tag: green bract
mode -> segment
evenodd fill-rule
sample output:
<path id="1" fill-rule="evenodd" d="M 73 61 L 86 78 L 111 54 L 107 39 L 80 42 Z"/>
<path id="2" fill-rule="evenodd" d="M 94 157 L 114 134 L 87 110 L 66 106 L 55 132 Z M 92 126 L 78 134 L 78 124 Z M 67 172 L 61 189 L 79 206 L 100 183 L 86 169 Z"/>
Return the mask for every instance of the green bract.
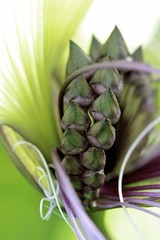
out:
<path id="1" fill-rule="evenodd" d="M 57 109 L 57 104 L 58 92 L 62 82 L 62 74 L 64 71 L 63 64 L 64 54 L 69 40 L 73 35 L 92 0 L 82 1 L 77 1 L 69 0 L 65 1 L 53 0 L 27 0 L 25 1 L 19 1 L 15 12 L 13 8 L 13 16 L 10 16 L 12 25 L 11 30 L 16 34 L 11 37 L 6 35 L 4 41 L 3 52 L 4 50 L 4 58 L 8 64 L 5 68 L 1 63 L 0 76 L 0 122 L 2 125 L 1 129 L 4 137 L 9 146 L 9 148 L 22 138 L 17 136 L 14 131 L 18 132 L 22 137 L 33 144 L 38 147 L 49 163 L 51 160 L 51 149 L 59 145 L 62 134 L 61 132 Z M 35 176 L 35 166 L 37 166 L 33 158 L 30 159 L 23 151 L 23 147 L 19 146 L 14 152 L 18 160 L 16 162 L 23 172 L 26 168 L 28 175 Z M 22 21 L 21 16 L 29 16 Z M 8 125 L 11 130 L 6 130 Z M 6 128 L 2 127 L 6 124 Z M 14 142 L 10 140 L 14 138 Z"/>

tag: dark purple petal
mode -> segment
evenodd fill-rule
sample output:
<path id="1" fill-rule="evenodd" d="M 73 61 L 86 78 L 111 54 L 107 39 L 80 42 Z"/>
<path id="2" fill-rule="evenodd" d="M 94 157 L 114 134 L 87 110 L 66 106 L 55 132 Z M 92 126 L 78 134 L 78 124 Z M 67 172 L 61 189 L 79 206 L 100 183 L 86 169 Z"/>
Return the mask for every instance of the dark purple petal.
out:
<path id="1" fill-rule="evenodd" d="M 53 149 L 52 156 L 53 161 L 56 171 L 57 177 L 59 181 L 60 186 L 67 200 L 71 210 L 72 210 L 74 215 L 77 217 L 84 232 L 88 240 L 104 240 L 106 239 L 102 234 L 97 227 L 91 220 L 85 211 L 82 205 L 80 200 L 77 195 L 73 187 L 60 163 L 60 160 L 58 155 L 56 151 L 54 150 Z"/>

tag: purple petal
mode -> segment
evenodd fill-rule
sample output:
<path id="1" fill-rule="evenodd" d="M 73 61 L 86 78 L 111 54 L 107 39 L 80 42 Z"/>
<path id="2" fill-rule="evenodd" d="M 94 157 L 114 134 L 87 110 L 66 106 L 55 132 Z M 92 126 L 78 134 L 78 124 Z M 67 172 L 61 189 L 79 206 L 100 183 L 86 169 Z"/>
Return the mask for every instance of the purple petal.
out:
<path id="1" fill-rule="evenodd" d="M 61 194 L 64 205 L 65 208 L 68 216 L 71 222 L 75 232 L 79 240 L 85 240 L 85 239 L 80 230 L 78 225 L 77 224 L 75 217 L 71 209 L 64 193 L 63 192 L 62 190 Z"/>
<path id="2" fill-rule="evenodd" d="M 53 150 L 52 155 L 52 157 L 56 171 L 58 180 L 61 188 L 68 202 L 69 203 L 74 214 L 78 219 L 83 230 L 88 240 L 104 240 L 106 239 L 99 230 L 95 224 L 94 224 L 85 211 L 80 200 L 77 195 L 73 187 L 60 163 L 60 160 L 56 150 Z"/>

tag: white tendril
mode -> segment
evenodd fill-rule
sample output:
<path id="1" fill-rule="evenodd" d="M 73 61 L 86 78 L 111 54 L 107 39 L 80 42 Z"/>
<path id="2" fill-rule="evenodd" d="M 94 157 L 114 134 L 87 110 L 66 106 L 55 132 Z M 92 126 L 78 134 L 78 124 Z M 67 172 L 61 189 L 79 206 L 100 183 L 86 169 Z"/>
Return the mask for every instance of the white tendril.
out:
<path id="1" fill-rule="evenodd" d="M 133 152 L 137 146 L 141 141 L 154 127 L 160 123 L 160 117 L 158 117 L 147 126 L 139 135 L 130 147 L 128 151 L 125 156 L 123 161 L 121 167 L 118 180 L 118 190 L 119 198 L 121 203 L 124 203 L 124 200 L 122 186 L 123 177 L 125 168 L 130 157 Z M 122 206 L 123 209 L 125 213 L 131 224 L 139 236 L 140 238 L 144 240 L 145 238 L 140 230 L 137 226 L 127 210 L 125 206 Z"/>
<path id="2" fill-rule="evenodd" d="M 74 233 L 75 232 L 71 225 L 65 216 L 61 208 L 60 204 L 60 200 L 58 196 L 60 191 L 59 190 L 59 184 L 56 179 L 54 181 L 46 161 L 43 155 L 37 147 L 31 143 L 24 140 L 23 141 L 16 142 L 12 148 L 13 153 L 19 145 L 26 145 L 30 147 L 35 150 L 35 151 L 38 155 L 44 167 L 38 166 L 35 169 L 37 177 L 37 182 L 39 186 L 40 186 L 44 193 L 45 197 L 42 198 L 40 202 L 40 215 L 43 220 L 48 220 L 50 217 L 53 211 L 57 206 L 62 217 L 67 224 L 71 229 Z M 46 207 L 45 203 L 49 203 L 49 206 L 47 206 L 48 210 L 46 214 L 43 213 L 44 206 L 45 207 Z M 42 183 L 42 179 L 43 180 L 45 179 L 46 184 L 47 188 L 46 189 Z M 41 172 L 42 175 L 39 177 L 38 172 Z M 53 164 L 49 166 L 54 168 Z"/>

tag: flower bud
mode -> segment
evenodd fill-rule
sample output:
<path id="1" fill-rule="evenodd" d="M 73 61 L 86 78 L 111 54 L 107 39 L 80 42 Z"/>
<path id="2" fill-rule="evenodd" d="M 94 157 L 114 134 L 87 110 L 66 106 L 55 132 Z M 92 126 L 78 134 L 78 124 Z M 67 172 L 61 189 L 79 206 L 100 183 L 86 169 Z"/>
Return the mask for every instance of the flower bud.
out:
<path id="1" fill-rule="evenodd" d="M 104 44 L 100 50 L 100 57 L 109 56 L 110 56 L 114 59 L 118 60 L 119 59 L 126 59 L 129 54 L 128 51 L 126 44 L 122 35 L 117 26 L 116 26 L 112 32 L 110 36 L 106 42 Z"/>
<path id="2" fill-rule="evenodd" d="M 81 157 L 82 161 L 81 159 L 83 166 L 84 166 L 88 169 L 95 171 L 98 171 L 104 169 L 106 160 L 106 156 L 104 151 L 99 149 L 95 147 L 91 147 L 88 149 L 82 154 L 82 159 Z"/>
<path id="3" fill-rule="evenodd" d="M 78 154 L 82 152 L 86 149 L 88 143 L 86 142 L 86 138 L 79 132 L 75 129 L 71 128 L 67 128 L 64 133 L 63 135 L 62 142 L 60 149 L 64 154 L 74 155 Z"/>
<path id="4" fill-rule="evenodd" d="M 108 89 L 94 101 L 89 109 L 92 116 L 96 121 L 99 121 L 108 118 L 112 124 L 114 124 L 119 120 L 120 114 L 120 108 L 117 100 L 111 89 Z"/>
<path id="5" fill-rule="evenodd" d="M 88 106 L 93 101 L 94 97 L 93 93 L 92 92 L 91 88 L 84 77 L 80 76 L 72 81 L 69 85 L 65 93 L 64 98 L 64 102 L 67 103 L 71 100 L 81 106 Z"/>
<path id="6" fill-rule="evenodd" d="M 111 125 L 110 121 L 106 119 L 107 120 L 103 120 L 96 123 L 91 127 L 87 133 L 87 137 L 91 145 L 92 145 L 98 148 L 106 150 L 110 148 L 113 144 L 115 140 L 115 130 L 113 126 Z"/>
<path id="7" fill-rule="evenodd" d="M 79 176 L 70 176 L 70 179 L 75 190 L 82 190 L 84 185 Z M 66 190 L 67 192 L 67 189 Z"/>
<path id="8" fill-rule="evenodd" d="M 105 178 L 105 175 L 101 172 L 97 172 L 90 170 L 86 170 L 82 175 L 81 177 L 83 182 L 88 186 L 89 186 L 95 189 L 100 187 L 104 182 Z"/>
<path id="9" fill-rule="evenodd" d="M 90 123 L 90 118 L 89 120 L 88 114 L 86 114 L 82 108 L 81 108 L 76 104 L 72 101 L 69 101 L 68 105 L 66 109 L 63 117 L 61 121 L 61 125 L 63 129 L 66 129 L 68 127 L 74 128 L 80 131 L 84 131 L 85 130 L 89 127 Z"/>
<path id="10" fill-rule="evenodd" d="M 72 41 L 70 41 L 70 53 L 69 58 L 67 64 L 66 72 L 66 76 L 70 75 L 72 73 L 76 70 L 86 66 L 92 63 L 92 62 L 91 58 L 87 55 L 86 54 L 79 46 Z"/>
<path id="11" fill-rule="evenodd" d="M 116 69 L 103 69 L 105 70 L 100 70 L 96 71 L 96 72 L 93 77 L 90 81 L 90 84 L 93 90 L 97 95 L 101 95 L 104 92 L 110 87 L 116 96 L 120 93 L 122 89 L 122 85 L 123 85 L 118 72 Z"/>
<path id="12" fill-rule="evenodd" d="M 85 186 L 83 189 L 83 197 L 85 200 L 86 201 L 96 200 L 94 199 L 98 197 L 99 190 L 96 190 L 88 186 Z"/>
<path id="13" fill-rule="evenodd" d="M 62 161 L 62 164 L 65 170 L 68 175 L 79 175 L 81 174 L 83 170 L 83 166 L 81 165 L 79 161 L 79 157 L 77 156 L 70 156 L 66 155 Z"/>
<path id="14" fill-rule="evenodd" d="M 92 38 L 92 40 L 90 48 L 90 54 L 91 58 L 95 61 L 98 59 L 99 55 L 99 51 L 101 47 L 101 44 L 95 37 L 94 35 Z"/>

